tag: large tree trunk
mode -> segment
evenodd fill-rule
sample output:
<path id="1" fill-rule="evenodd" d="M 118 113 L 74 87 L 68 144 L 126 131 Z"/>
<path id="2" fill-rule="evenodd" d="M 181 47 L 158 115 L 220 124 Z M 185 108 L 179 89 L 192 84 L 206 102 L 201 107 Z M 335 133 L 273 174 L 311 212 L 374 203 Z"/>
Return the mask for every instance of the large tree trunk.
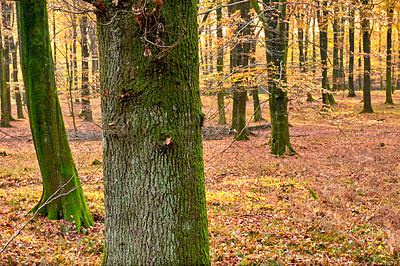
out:
<path id="1" fill-rule="evenodd" d="M 82 225 L 92 226 L 93 222 L 86 203 L 71 153 L 63 120 L 55 82 L 54 70 L 48 26 L 48 20 L 45 0 L 22 0 L 17 3 L 18 11 L 18 23 L 19 31 L 21 66 L 23 74 L 28 104 L 28 112 L 33 140 L 43 180 L 43 193 L 40 201 L 32 211 L 37 211 L 51 219 L 64 219 L 70 221 L 74 221 L 78 231 Z"/>
<path id="2" fill-rule="evenodd" d="M 90 99 L 89 76 L 89 66 L 88 61 L 89 61 L 88 38 L 88 25 L 87 16 L 83 15 L 81 18 L 80 28 L 81 30 L 81 42 L 82 62 L 81 60 L 82 68 L 81 74 L 82 76 L 82 85 L 81 89 L 82 105 L 82 111 L 80 116 L 84 117 L 84 121 L 91 121 L 93 120 L 92 116 L 92 112 L 90 104 Z"/>
<path id="3" fill-rule="evenodd" d="M 392 21 L 394 10 L 394 8 L 389 4 L 387 11 L 388 28 L 387 31 L 387 46 L 386 67 L 386 99 L 385 104 L 393 104 L 392 91 L 392 38 Z"/>
<path id="4" fill-rule="evenodd" d="M 367 16 L 363 16 L 361 22 L 362 26 L 363 40 L 364 64 L 363 87 L 363 99 L 364 105 L 363 109 L 360 113 L 373 113 L 371 101 L 371 81 L 370 77 L 371 69 L 371 42 L 370 38 L 371 36 L 370 21 Z M 363 0 L 363 4 L 367 10 L 369 4 L 369 0 Z"/>
<path id="5" fill-rule="evenodd" d="M 102 103 L 105 209 L 105 250 L 103 265 L 210 265 L 205 191 L 201 128 L 204 116 L 201 110 L 199 83 L 197 7 L 197 0 L 165 0 L 162 5 L 148 3 L 144 8 L 161 10 L 155 24 L 137 24 L 142 18 L 124 10 L 130 10 L 134 1 L 126 1 L 116 6 L 110 0 L 102 2 L 109 11 L 97 13 Z M 143 40 L 144 31 L 148 33 L 147 37 L 150 42 Z M 156 42 L 161 43 L 164 48 L 151 44 Z M 137 7 L 138 14 L 142 7 Z"/>

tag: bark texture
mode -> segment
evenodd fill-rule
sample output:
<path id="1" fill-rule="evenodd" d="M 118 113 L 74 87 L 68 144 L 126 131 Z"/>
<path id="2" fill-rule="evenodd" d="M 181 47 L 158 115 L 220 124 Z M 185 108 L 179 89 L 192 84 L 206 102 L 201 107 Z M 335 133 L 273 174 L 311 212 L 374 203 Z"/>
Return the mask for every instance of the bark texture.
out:
<path id="1" fill-rule="evenodd" d="M 33 139 L 43 181 L 43 193 L 40 201 L 32 211 L 38 210 L 41 214 L 45 215 L 50 219 L 64 219 L 70 221 L 74 221 L 78 231 L 82 225 L 93 226 L 92 218 L 87 207 L 70 149 L 65 129 L 55 84 L 54 69 L 49 35 L 46 4 L 46 0 L 22 0 L 17 3 L 21 62 L 28 103 L 28 112 Z"/>
<path id="2" fill-rule="evenodd" d="M 135 1 L 123 1 L 116 6 L 111 1 L 103 1 L 107 11 L 97 13 L 102 103 L 105 206 L 105 254 L 103 258 L 103 265 L 210 265 L 207 222 L 201 128 L 204 115 L 201 110 L 199 83 L 197 7 L 197 0 L 165 0 L 161 6 L 159 16 L 152 26 L 165 29 L 145 36 L 150 41 L 162 40 L 168 48 L 160 48 L 143 39 L 145 29 L 135 21 L 135 15 L 130 11 Z M 151 10 L 157 7 L 151 2 L 145 7 Z"/>

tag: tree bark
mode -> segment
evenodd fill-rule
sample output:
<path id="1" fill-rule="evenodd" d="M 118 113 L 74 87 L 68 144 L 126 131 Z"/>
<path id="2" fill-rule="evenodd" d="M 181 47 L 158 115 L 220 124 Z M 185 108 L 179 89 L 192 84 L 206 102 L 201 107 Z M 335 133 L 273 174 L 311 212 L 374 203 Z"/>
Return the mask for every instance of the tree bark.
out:
<path id="1" fill-rule="evenodd" d="M 133 1 L 120 2 L 117 6 L 109 0 L 103 1 L 106 11 L 97 13 L 102 107 L 105 207 L 105 253 L 103 259 L 103 265 L 210 265 L 209 244 L 207 222 L 201 128 L 204 115 L 201 110 L 199 83 L 197 5 L 197 0 L 165 0 L 161 6 L 148 1 L 144 8 L 161 10 L 156 20 L 149 24 L 137 24 L 141 17 L 125 10 L 132 10 Z M 156 41 L 164 44 L 165 48 L 153 45 Z M 143 39 L 144 32 L 148 33 L 147 37 L 151 43 Z"/>
<path id="2" fill-rule="evenodd" d="M 394 104 L 392 96 L 392 43 L 392 21 L 394 10 L 394 9 L 389 2 L 388 4 L 387 13 L 388 26 L 387 31 L 387 44 L 386 65 L 386 99 L 385 104 Z"/>
<path id="3" fill-rule="evenodd" d="M 327 2 L 328 1 L 324 0 L 322 4 L 323 10 L 318 13 L 318 19 L 320 39 L 320 53 L 322 69 L 322 102 L 324 107 L 327 107 L 330 103 L 329 99 L 328 86 L 329 81 L 328 80 L 328 69 L 327 62 L 328 40 L 328 26 L 327 17 L 328 13 L 327 8 Z"/>
<path id="4" fill-rule="evenodd" d="M 14 90 L 16 102 L 17 110 L 17 118 L 19 119 L 23 119 L 24 117 L 23 111 L 22 100 L 19 86 L 18 85 L 18 70 L 17 51 L 17 45 L 13 40 L 11 50 L 12 55 L 13 73 L 13 81 L 15 85 L 14 86 Z"/>
<path id="5" fill-rule="evenodd" d="M 265 28 L 266 44 L 267 50 L 266 54 L 268 71 L 268 90 L 271 96 L 269 102 L 271 122 L 271 137 L 269 142 L 271 146 L 271 153 L 277 155 L 294 154 L 295 152 L 290 143 L 289 128 L 287 105 L 288 101 L 286 88 L 287 84 L 286 76 L 287 50 L 287 33 L 288 29 L 286 13 L 287 0 L 274 0 L 272 1 L 264 0 L 264 4 L 266 4 L 268 11 L 264 17 L 256 0 L 251 0 L 251 4 L 260 17 L 263 23 Z"/>
<path id="6" fill-rule="evenodd" d="M 21 64 L 28 103 L 28 112 L 33 140 L 43 181 L 43 192 L 40 202 L 30 211 L 37 211 L 51 219 L 63 219 L 74 222 L 78 231 L 82 225 L 91 226 L 93 222 L 86 203 L 70 149 L 63 120 L 55 82 L 54 69 L 48 25 L 47 9 L 45 0 L 22 0 L 17 3 L 18 25 Z"/>
<path id="7" fill-rule="evenodd" d="M 370 34 L 371 36 L 370 22 L 369 18 L 365 15 L 364 15 L 361 22 L 362 26 L 363 40 L 364 64 L 363 89 L 363 99 L 364 105 L 363 109 L 360 113 L 373 113 L 371 101 L 371 82 L 370 78 L 371 68 L 371 62 L 370 58 L 371 54 L 371 45 Z M 363 4 L 366 9 L 369 7 L 369 0 L 363 0 Z"/>
<path id="8" fill-rule="evenodd" d="M 237 4 L 231 7 L 231 12 L 235 12 L 238 10 L 240 10 L 242 21 L 238 25 L 236 29 L 237 34 L 239 39 L 235 46 L 231 52 L 231 64 L 232 72 L 238 68 L 246 66 L 249 64 L 250 42 L 244 39 L 249 38 L 250 34 L 250 28 L 248 24 L 250 17 L 249 13 L 250 11 L 250 3 L 248 2 Z M 236 140 L 248 140 L 249 132 L 246 127 L 246 109 L 247 93 L 247 89 L 241 80 L 240 80 L 234 84 L 234 92 L 237 98 L 237 113 L 232 115 L 236 115 L 236 122 L 235 128 L 236 132 L 235 137 Z"/>
<path id="9" fill-rule="evenodd" d="M 4 36 L 4 65 L 6 82 L 7 104 L 7 109 L 8 107 L 7 113 L 10 121 L 15 121 L 16 119 L 12 117 L 11 97 L 10 74 L 10 61 L 11 63 L 10 56 L 11 50 L 12 36 L 11 32 L 12 30 L 11 26 L 12 22 L 11 20 L 12 8 L 13 3 L 2 2 L 1 5 L 2 10 L 3 28 L 7 32 L 3 32 Z"/>
<path id="10" fill-rule="evenodd" d="M 8 114 L 8 109 L 7 92 L 4 63 L 4 50 L 0 48 L 0 87 L 1 113 L 1 117 L 0 126 L 3 127 L 11 127 L 10 121 L 10 117 Z M 2 43 L 2 37 L 1 26 L 0 29 L 0 43 Z"/>
<path id="11" fill-rule="evenodd" d="M 355 44 L 355 40 L 354 26 L 355 22 L 354 17 L 354 12 L 353 7 L 350 7 L 349 16 L 349 67 L 349 71 L 348 80 L 349 78 L 348 85 L 349 89 L 348 90 L 348 97 L 354 97 L 356 96 L 354 86 L 354 62 Z"/>

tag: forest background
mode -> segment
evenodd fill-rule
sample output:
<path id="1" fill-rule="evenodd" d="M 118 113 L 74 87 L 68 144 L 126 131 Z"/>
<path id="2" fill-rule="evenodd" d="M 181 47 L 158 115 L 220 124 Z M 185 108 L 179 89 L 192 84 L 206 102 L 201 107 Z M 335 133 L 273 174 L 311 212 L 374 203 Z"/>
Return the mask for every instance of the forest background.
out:
<path id="1" fill-rule="evenodd" d="M 212 261 L 216 264 L 283 264 L 322 263 L 395 264 L 399 262 L 399 185 L 398 140 L 399 110 L 396 91 L 400 86 L 400 34 L 398 18 L 399 5 L 397 1 L 326 2 L 322 1 L 307 1 L 287 4 L 287 89 L 292 156 L 277 157 L 270 154 L 269 106 L 266 40 L 259 14 L 251 9 L 248 16 L 232 8 L 248 1 L 224 3 L 199 1 L 200 78 L 205 121 L 203 133 L 209 227 Z M 39 263 L 82 264 L 100 264 L 102 252 L 104 210 L 102 193 L 101 151 L 98 74 L 99 68 L 94 19 L 87 6 L 71 1 L 48 1 L 49 19 L 58 88 L 70 141 L 90 210 L 95 220 L 95 226 L 78 234 L 71 223 L 63 221 L 50 221 L 40 216 L 33 220 L 1 255 L 1 262 L 10 265 Z M 1 243 L 5 244 L 30 217 L 27 213 L 39 200 L 41 188 L 40 172 L 36 160 L 24 104 L 23 83 L 18 64 L 16 19 L 12 2 L 2 2 L 2 34 L 8 92 L 2 94 L 10 102 L 1 114 L 9 114 L 9 123 L 2 117 L 0 152 Z M 231 133 L 237 133 L 237 123 L 231 123 L 234 112 L 232 87 L 240 87 L 254 99 L 247 101 L 245 120 L 249 131 L 248 141 L 239 143 Z M 363 43 L 366 19 L 369 23 L 367 30 L 371 40 L 371 71 L 367 73 L 371 78 L 373 114 L 365 106 L 365 49 Z M 247 65 L 234 65 L 232 52 L 240 41 L 252 47 Z M 327 64 L 321 59 L 321 32 L 325 24 L 327 28 Z M 324 88 L 322 72 L 325 68 L 330 85 Z M 324 94 L 328 94 L 335 101 L 324 102 Z M 355 45 L 351 48 L 352 28 Z"/>

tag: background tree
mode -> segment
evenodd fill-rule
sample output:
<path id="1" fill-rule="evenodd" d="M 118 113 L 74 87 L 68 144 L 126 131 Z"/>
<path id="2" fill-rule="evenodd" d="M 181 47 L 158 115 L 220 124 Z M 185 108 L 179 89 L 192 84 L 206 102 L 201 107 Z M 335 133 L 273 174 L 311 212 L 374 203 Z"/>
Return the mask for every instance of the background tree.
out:
<path id="1" fill-rule="evenodd" d="M 220 7 L 216 9 L 217 22 L 218 22 L 217 27 L 218 49 L 217 62 L 217 70 L 220 75 L 223 75 L 224 63 L 224 48 L 222 44 L 223 32 L 223 28 L 221 23 L 223 18 L 222 11 L 222 7 Z M 219 88 L 217 93 L 218 107 L 218 118 L 219 116 L 218 124 L 223 125 L 227 124 L 225 112 L 225 102 L 224 98 L 225 96 L 225 92 L 221 89 L 223 88 Z"/>
<path id="2" fill-rule="evenodd" d="M 231 12 L 234 13 L 239 11 L 241 18 L 237 25 L 236 32 L 237 41 L 234 47 L 231 51 L 231 67 L 232 71 L 236 71 L 240 68 L 246 67 L 249 63 L 250 44 L 249 40 L 250 32 L 249 24 L 250 18 L 250 2 L 245 2 L 243 3 L 239 3 L 231 7 Z M 247 91 L 247 87 L 243 80 L 243 77 L 238 77 L 233 86 L 234 93 L 237 101 L 237 110 L 232 115 L 232 119 L 237 121 L 234 128 L 236 129 L 235 140 L 248 140 L 249 131 L 246 127 L 246 113 Z"/>
<path id="3" fill-rule="evenodd" d="M 386 9 L 387 17 L 387 42 L 386 63 L 386 97 L 385 104 L 393 104 L 392 93 L 392 39 L 392 29 L 394 10 L 394 5 L 396 1 L 391 0 L 387 0 L 386 5 L 387 3 L 387 11 Z"/>
<path id="4" fill-rule="evenodd" d="M 1 127 L 11 127 L 10 120 L 10 116 L 8 115 L 9 107 L 8 109 L 7 91 L 6 82 L 4 62 L 4 53 L 3 49 L 0 49 L 0 85 L 1 115 L 1 119 L 0 123 Z M 1 28 L 0 31 L 0 43 L 2 43 L 2 39 Z"/>
<path id="5" fill-rule="evenodd" d="M 327 0 L 323 0 L 319 2 L 321 10 L 319 10 L 318 15 L 319 36 L 320 38 L 319 42 L 320 50 L 320 54 L 322 69 L 322 102 L 324 106 L 328 106 L 330 102 L 328 90 L 329 90 L 328 67 L 328 22 L 327 18 L 328 14 L 327 5 Z"/>
<path id="6" fill-rule="evenodd" d="M 349 78 L 348 85 L 348 97 L 354 97 L 356 96 L 355 92 L 354 83 L 354 67 L 355 47 L 355 30 L 354 25 L 355 27 L 355 21 L 354 16 L 355 14 L 353 5 L 350 5 L 349 8 L 349 60 L 349 69 L 348 80 Z"/>
<path id="7" fill-rule="evenodd" d="M 10 70 L 11 46 L 13 42 L 12 35 L 12 21 L 11 17 L 13 12 L 12 10 L 13 2 L 8 2 L 2 1 L 1 5 L 2 15 L 3 34 L 4 36 L 3 42 L 4 56 L 4 61 L 3 61 L 5 73 L 6 84 L 6 88 L 7 112 L 10 121 L 16 121 L 12 116 L 11 96 L 10 75 Z"/>
<path id="8" fill-rule="evenodd" d="M 43 192 L 40 201 L 32 210 L 40 213 L 51 219 L 64 219 L 68 221 L 74 221 L 78 231 L 82 225 L 91 226 L 93 222 L 86 203 L 71 153 L 63 120 L 55 82 L 54 70 L 49 33 L 46 0 L 22 0 L 17 3 L 18 13 L 18 23 L 19 31 L 21 66 L 23 73 L 26 95 L 28 102 L 28 114 L 34 143 L 43 181 Z"/>
<path id="9" fill-rule="evenodd" d="M 370 18 L 369 20 L 370 11 L 373 7 L 370 2 L 372 0 L 361 0 L 362 7 L 361 5 L 362 11 L 362 17 L 361 21 L 363 41 L 364 64 L 363 87 L 363 97 L 364 105 L 362 113 L 373 113 L 371 101 L 371 39 L 371 35 L 372 31 L 370 25 Z"/>
<path id="10" fill-rule="evenodd" d="M 82 111 L 80 116 L 84 117 L 84 121 L 91 121 L 93 120 L 92 116 L 92 112 L 90 104 L 90 98 L 91 92 L 90 94 L 89 79 L 89 60 L 88 37 L 88 19 L 86 15 L 82 15 L 80 26 L 81 32 L 81 45 L 82 59 L 81 61 L 82 69 L 81 73 L 82 77 L 82 87 L 81 91 L 82 101 Z"/>

